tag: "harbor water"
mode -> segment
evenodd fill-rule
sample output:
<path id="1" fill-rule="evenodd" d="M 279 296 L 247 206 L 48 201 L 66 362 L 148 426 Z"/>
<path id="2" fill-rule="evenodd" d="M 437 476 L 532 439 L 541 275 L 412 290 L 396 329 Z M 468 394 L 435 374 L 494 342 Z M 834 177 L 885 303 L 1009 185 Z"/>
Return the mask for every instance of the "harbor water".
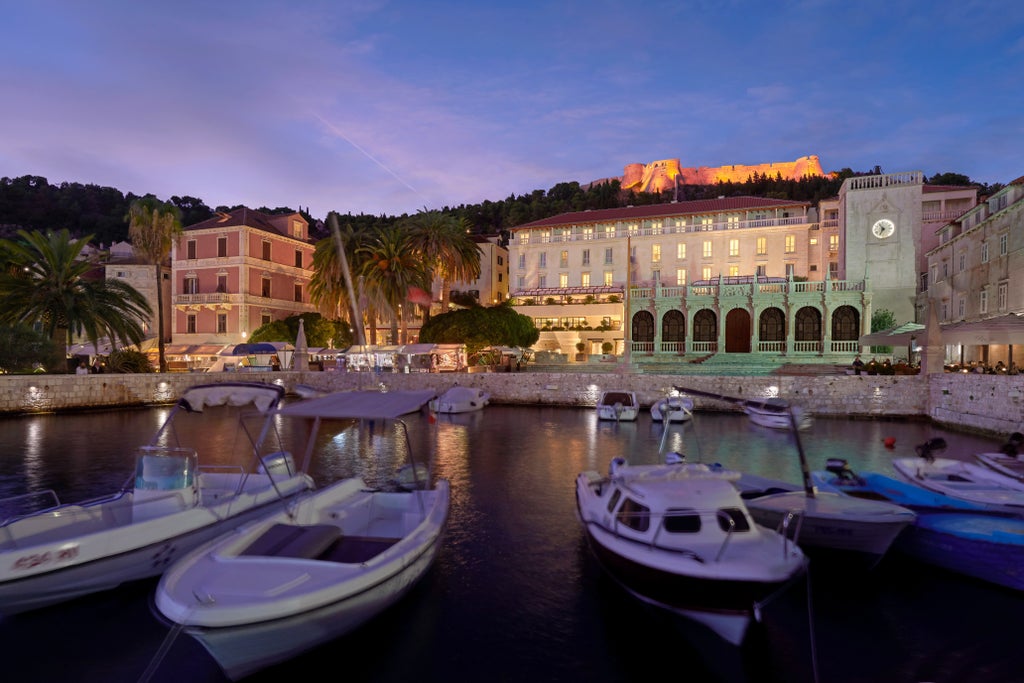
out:
<path id="1" fill-rule="evenodd" d="M 252 677 L 252 682 L 341 680 L 354 682 L 549 681 L 808 681 L 826 683 L 1007 683 L 1024 681 L 1024 654 L 1017 627 L 1024 612 L 1024 596 L 892 555 L 866 574 L 811 566 L 809 579 L 764 608 L 754 639 L 736 649 L 696 626 L 638 602 L 605 575 L 589 551 L 575 512 L 574 479 L 581 470 L 607 471 L 611 458 L 622 456 L 637 464 L 658 462 L 664 427 L 644 413 L 636 423 L 598 422 L 593 409 L 491 405 L 479 413 L 432 418 L 416 413 L 406 418 L 412 447 L 451 483 L 452 505 L 446 537 L 435 566 L 402 602 L 356 632 Z M 225 682 L 215 663 L 194 640 L 162 623 L 151 606 L 155 579 L 37 611 L 0 619 L 4 681 L 57 683 L 158 681 Z M 149 441 L 170 408 L 145 409 L 15 417 L 0 419 L 0 497 L 52 489 L 66 503 L 119 489 L 132 473 L 134 447 Z M 914 455 L 914 446 L 938 435 L 947 441 L 946 457 L 970 458 L 972 453 L 999 447 L 996 439 L 938 429 L 923 421 L 819 419 L 800 438 L 810 469 L 822 469 L 827 458 L 846 458 L 855 470 L 891 473 L 892 458 Z M 764 476 L 801 483 L 800 460 L 791 435 L 756 427 L 738 413 L 698 412 L 692 424 L 672 427 L 665 444 L 693 461 L 716 462 Z M 319 486 L 357 473 L 372 481 L 387 478 L 377 463 L 393 449 L 393 425 L 342 425 L 319 444 L 310 470 Z M 237 463 L 245 448 L 235 429 L 238 414 L 231 409 L 203 414 L 195 431 L 201 463 Z"/>

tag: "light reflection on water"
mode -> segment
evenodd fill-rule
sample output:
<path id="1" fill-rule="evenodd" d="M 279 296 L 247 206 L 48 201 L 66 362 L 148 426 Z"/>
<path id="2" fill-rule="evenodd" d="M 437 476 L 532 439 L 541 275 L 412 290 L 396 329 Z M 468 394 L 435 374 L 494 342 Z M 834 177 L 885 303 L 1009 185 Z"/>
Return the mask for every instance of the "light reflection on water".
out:
<path id="1" fill-rule="evenodd" d="M 473 415 L 407 416 L 409 439 L 417 455 L 429 457 L 434 473 L 451 481 L 452 503 L 448 528 L 434 571 L 396 610 L 350 637 L 251 680 L 258 682 L 296 678 L 322 681 L 322 671 L 345 660 L 347 677 L 360 681 L 539 680 L 586 680 L 598 683 L 662 678 L 665 668 L 687 671 L 688 681 L 715 681 L 697 647 L 672 630 L 659 631 L 660 621 L 605 580 L 588 552 L 575 514 L 574 479 L 581 470 L 606 471 L 612 458 L 622 456 L 637 464 L 656 462 L 664 431 L 645 411 L 636 423 L 599 422 L 591 408 L 491 406 Z M 871 580 L 816 595 L 822 613 L 815 615 L 823 681 L 846 683 L 857 681 L 955 680 L 940 674 L 945 665 L 992 673 L 973 680 L 999 682 L 1002 670 L 1024 671 L 1024 655 L 1005 654 L 993 664 L 992 650 L 1002 641 L 986 624 L 1015 616 L 1024 605 L 1020 598 L 915 571 L 894 575 L 899 589 L 887 592 Z M 120 486 L 132 470 L 134 446 L 148 442 L 167 408 L 0 419 L 0 495 L 53 487 L 66 502 L 104 493 Z M 127 604 L 126 592 L 0 623 L 0 635 L 9 645 L 7 670 L 23 674 L 32 666 L 44 668 L 35 681 L 135 681 L 160 646 L 167 629 L 155 623 L 146 603 L 151 587 Z M 915 444 L 942 435 L 949 445 L 946 456 L 963 457 L 998 444 L 996 440 L 935 429 L 925 422 L 819 419 L 799 437 L 811 469 L 821 469 L 828 457 L 846 457 L 856 470 L 890 472 L 893 456 L 912 456 Z M 802 481 L 798 455 L 791 436 L 752 425 L 743 414 L 698 412 L 693 424 L 671 426 L 666 447 L 698 460 L 798 483 Z M 388 479 L 405 456 L 396 425 L 374 424 L 372 433 L 353 422 L 339 422 L 321 435 L 310 472 L 319 485 L 358 474 L 372 483 Z M 250 453 L 247 439 L 234 430 L 238 412 L 212 409 L 191 418 L 179 438 L 197 445 L 202 463 L 229 464 Z M 153 680 L 223 681 L 204 652 L 182 635 Z M 949 600 L 979 604 L 950 615 L 928 611 L 926 620 L 916 621 L 925 586 L 937 586 Z M 276 426 L 286 448 L 301 462 L 305 425 L 280 421 Z M 82 639 L 51 639 L 56 623 L 84 634 Z M 873 656 L 847 665 L 849 653 L 870 646 Z M 845 591 L 854 591 L 862 609 L 840 598 Z M 806 650 L 806 642 L 786 631 L 796 650 Z M 885 448 L 885 437 L 895 438 L 895 449 Z M 983 632 L 987 650 L 975 646 Z M 374 651 L 375 657 L 342 656 Z M 95 621 L 108 612 L 119 617 Z M 781 680 L 808 680 L 794 674 Z M 136 623 L 120 623 L 134 613 Z"/>

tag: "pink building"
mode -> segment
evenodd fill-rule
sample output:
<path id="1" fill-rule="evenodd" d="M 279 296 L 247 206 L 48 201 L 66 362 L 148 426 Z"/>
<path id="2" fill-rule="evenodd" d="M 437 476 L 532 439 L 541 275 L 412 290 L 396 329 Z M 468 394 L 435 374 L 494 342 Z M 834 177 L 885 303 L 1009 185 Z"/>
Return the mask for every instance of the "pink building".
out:
<path id="1" fill-rule="evenodd" d="M 264 324 L 317 309 L 310 301 L 309 292 L 314 246 L 309 239 L 307 221 L 298 213 L 270 215 L 242 207 L 230 212 L 222 212 L 207 220 L 187 227 L 172 251 L 173 306 L 172 331 L 174 344 L 235 344 L 244 342 L 252 332 Z"/>

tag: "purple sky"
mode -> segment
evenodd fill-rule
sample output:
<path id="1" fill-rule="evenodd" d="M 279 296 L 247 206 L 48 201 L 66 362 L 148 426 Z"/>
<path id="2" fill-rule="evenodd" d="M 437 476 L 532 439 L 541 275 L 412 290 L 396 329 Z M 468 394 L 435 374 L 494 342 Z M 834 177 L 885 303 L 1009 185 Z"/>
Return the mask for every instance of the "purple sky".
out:
<path id="1" fill-rule="evenodd" d="M 393 215 L 504 198 L 565 182 L 619 176 L 627 164 L 679 157 L 684 167 L 753 164 L 818 154 L 824 170 L 958 172 L 984 183 L 1005 183 L 1024 174 L 1024 3 L 997 0 L 741 2 L 736 1 L 562 2 L 254 0 L 148 2 L 35 0 L 5 3 L 0 58 L 0 176 L 42 175 L 50 181 L 99 184 L 138 194 L 189 195 L 217 205 L 306 207 L 319 219 L 329 211 Z"/>

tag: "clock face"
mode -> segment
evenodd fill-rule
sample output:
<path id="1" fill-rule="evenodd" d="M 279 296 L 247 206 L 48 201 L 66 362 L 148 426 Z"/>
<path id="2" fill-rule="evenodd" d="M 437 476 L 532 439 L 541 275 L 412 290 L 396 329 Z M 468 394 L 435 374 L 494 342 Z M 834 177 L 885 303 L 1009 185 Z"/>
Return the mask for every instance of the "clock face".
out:
<path id="1" fill-rule="evenodd" d="M 874 236 L 880 239 L 884 239 L 892 235 L 895 230 L 895 225 L 890 219 L 880 219 L 873 224 L 872 231 Z"/>

